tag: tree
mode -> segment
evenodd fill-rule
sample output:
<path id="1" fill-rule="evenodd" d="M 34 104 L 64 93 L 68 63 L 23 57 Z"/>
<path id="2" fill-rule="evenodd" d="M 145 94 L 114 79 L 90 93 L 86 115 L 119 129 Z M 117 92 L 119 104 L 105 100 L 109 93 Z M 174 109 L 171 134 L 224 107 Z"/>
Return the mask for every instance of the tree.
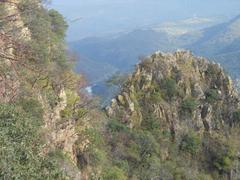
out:
<path id="1" fill-rule="evenodd" d="M 167 97 L 167 98 L 171 100 L 177 93 L 177 85 L 175 80 L 171 78 L 167 78 L 163 80 L 162 79 L 161 86 L 165 93 Z"/>
<path id="2" fill-rule="evenodd" d="M 1 145 L 0 150 L 0 179 L 52 179 L 65 178 L 61 172 L 57 167 L 55 160 L 47 156 L 41 155 L 43 140 L 40 131 L 41 120 L 24 111 L 21 106 L 11 105 L 0 105 L 0 141 Z"/>

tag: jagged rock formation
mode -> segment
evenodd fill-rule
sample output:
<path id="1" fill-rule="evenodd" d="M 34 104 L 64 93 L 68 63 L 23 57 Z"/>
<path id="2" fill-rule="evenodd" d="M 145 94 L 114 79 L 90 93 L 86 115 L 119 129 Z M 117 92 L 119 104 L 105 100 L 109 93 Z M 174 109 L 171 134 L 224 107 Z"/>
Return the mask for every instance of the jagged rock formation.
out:
<path id="1" fill-rule="evenodd" d="M 121 94 L 112 100 L 112 104 L 106 108 L 108 116 L 117 118 L 122 122 L 126 123 L 130 128 L 140 127 L 143 122 L 151 115 L 155 117 L 160 122 L 162 130 L 170 131 L 173 136 L 188 129 L 193 129 L 199 132 L 208 132 L 222 130 L 226 127 L 234 126 L 235 121 L 233 115 L 235 111 L 239 108 L 239 97 L 234 89 L 232 81 L 230 77 L 226 75 L 222 67 L 218 64 L 212 63 L 205 59 L 200 57 L 194 57 L 189 51 L 179 51 L 173 54 L 165 54 L 158 51 L 150 57 L 147 57 L 144 61 L 137 65 L 136 70 L 123 88 Z"/>
<path id="2" fill-rule="evenodd" d="M 76 159 L 75 159 L 73 146 L 78 137 L 75 131 L 74 124 L 75 126 L 74 121 L 69 120 L 69 121 L 63 123 L 59 123 L 61 122 L 61 117 L 60 113 L 67 107 L 67 97 L 65 92 L 63 88 L 59 93 L 59 97 L 60 101 L 56 103 L 57 104 L 53 107 L 50 106 L 47 99 L 41 95 L 39 95 L 39 103 L 40 101 L 44 111 L 43 117 L 44 121 L 44 127 L 48 133 L 45 135 L 47 140 L 46 147 L 45 149 L 47 153 L 51 148 L 55 148 L 57 147 L 63 149 L 64 151 L 65 152 L 69 154 L 72 161 L 76 163 Z"/>

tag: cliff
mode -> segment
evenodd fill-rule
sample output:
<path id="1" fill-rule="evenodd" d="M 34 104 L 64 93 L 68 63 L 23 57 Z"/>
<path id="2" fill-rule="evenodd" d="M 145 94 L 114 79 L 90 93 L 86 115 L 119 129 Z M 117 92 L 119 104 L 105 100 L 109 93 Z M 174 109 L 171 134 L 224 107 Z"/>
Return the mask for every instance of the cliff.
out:
<path id="1" fill-rule="evenodd" d="M 80 84 L 84 81 L 81 77 L 74 73 L 68 64 L 64 40 L 65 33 L 67 26 L 62 16 L 57 11 L 45 9 L 41 1 L 35 0 L 15 0 L 13 1 L 1 1 L 0 4 L 0 103 L 0 109 L 5 109 L 0 112 L 0 131 L 2 135 L 1 139 L 2 145 L 5 149 L 7 154 L 14 153 L 10 156 L 1 155 L 2 162 L 0 179 L 10 179 L 18 177 L 20 173 L 22 179 L 64 179 L 68 178 L 77 179 L 81 178 L 81 171 L 77 168 L 76 151 L 75 144 L 79 137 L 76 131 L 77 123 L 84 119 L 80 114 L 76 116 L 76 111 L 80 112 L 83 108 L 74 109 L 80 104 L 80 94 L 78 88 Z M 19 138 L 13 138 L 12 134 L 16 134 Z M 16 168 L 21 163 L 23 168 Z M 18 148 L 23 154 L 18 154 Z M 8 119 L 11 123 L 5 124 Z M 4 162 L 12 162 L 5 165 Z M 63 114 L 67 111 L 68 115 Z"/>
<path id="2" fill-rule="evenodd" d="M 162 130 L 170 130 L 172 134 L 176 134 L 180 131 L 185 131 L 185 128 L 192 129 L 203 132 L 206 131 L 208 132 L 222 130 L 226 127 L 234 126 L 236 122 L 233 113 L 239 109 L 239 98 L 237 93 L 234 89 L 232 81 L 230 77 L 226 75 L 222 67 L 218 64 L 212 63 L 205 59 L 200 57 L 194 57 L 189 51 L 179 51 L 173 54 L 166 54 L 158 52 L 151 56 L 146 58 L 143 62 L 137 65 L 136 70 L 123 88 L 121 93 L 113 100 L 111 106 L 107 107 L 107 114 L 112 117 L 121 116 L 120 121 L 126 123 L 131 128 L 140 127 L 145 119 L 150 115 L 155 116 L 162 126 Z"/>
<path id="3" fill-rule="evenodd" d="M 110 154 L 113 159 L 113 163 L 118 162 L 117 167 L 123 168 L 129 167 L 128 171 L 123 171 L 129 179 L 150 179 L 154 178 L 163 179 L 237 179 L 240 177 L 239 171 L 239 149 L 240 145 L 238 142 L 240 119 L 239 112 L 239 97 L 234 88 L 232 80 L 224 71 L 220 65 L 209 61 L 205 58 L 193 56 L 189 51 L 178 51 L 172 54 L 167 54 L 158 52 L 146 58 L 136 66 L 135 72 L 131 75 L 123 86 L 120 93 L 113 99 L 111 104 L 106 108 L 106 112 L 110 119 L 106 140 L 111 148 Z"/>
<path id="4" fill-rule="evenodd" d="M 47 9 L 37 0 L 21 0 L 17 1 L 1 1 L 0 6 L 0 130 L 0 140 L 1 144 L 0 153 L 0 179 L 86 179 L 123 180 L 130 179 L 134 180 L 159 179 L 240 179 L 240 150 L 239 135 L 240 117 L 239 96 L 235 90 L 231 79 L 224 71 L 222 67 L 203 58 L 193 56 L 189 51 L 181 51 L 171 54 L 158 52 L 146 58 L 136 66 L 136 70 L 125 82 L 125 76 L 120 78 L 124 84 L 119 94 L 106 109 L 108 117 L 105 112 L 100 110 L 98 103 L 92 98 L 80 91 L 85 85 L 84 77 L 74 73 L 69 63 L 64 40 L 67 25 L 62 16 L 56 11 Z"/>

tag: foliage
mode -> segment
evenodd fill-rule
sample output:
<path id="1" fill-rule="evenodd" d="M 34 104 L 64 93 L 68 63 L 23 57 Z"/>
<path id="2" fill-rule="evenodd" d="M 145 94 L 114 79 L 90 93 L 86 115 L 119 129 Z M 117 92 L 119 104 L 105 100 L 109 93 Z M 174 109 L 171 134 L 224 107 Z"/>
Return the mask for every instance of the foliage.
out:
<path id="1" fill-rule="evenodd" d="M 219 99 L 220 98 L 218 93 L 216 89 L 211 89 L 207 90 L 205 94 L 206 96 L 206 100 L 210 103 L 212 104 L 218 101 Z"/>
<path id="2" fill-rule="evenodd" d="M 114 133 L 118 132 L 123 131 L 127 132 L 129 129 L 123 124 L 116 120 L 111 120 L 108 124 L 108 128 L 110 131 L 110 132 Z"/>
<path id="3" fill-rule="evenodd" d="M 68 92 L 68 104 L 64 116 L 68 118 L 72 118 L 75 102 L 79 97 L 73 92 L 76 88 L 77 82 L 82 80 L 71 70 L 68 62 L 64 39 L 67 25 L 63 17 L 56 11 L 45 8 L 41 0 L 21 0 L 16 2 L 11 2 L 5 1 L 0 3 L 0 9 L 5 2 L 9 5 L 16 6 L 16 13 L 15 8 L 11 8 L 14 13 L 7 17 L 7 20 L 1 21 L 2 32 L 7 38 L 2 38 L 9 40 L 5 42 L 7 47 L 2 47 L 4 49 L 12 48 L 11 53 L 5 52 L 8 58 L 10 66 L 5 63 L 1 63 L 0 74 L 7 72 L 8 79 L 13 79 L 14 86 L 17 86 L 16 92 L 18 93 L 11 103 L 5 104 L 0 104 L 0 142 L 1 146 L 0 151 L 0 179 L 65 179 L 64 174 L 59 170 L 57 161 L 54 156 L 47 155 L 47 150 L 44 148 L 46 135 L 42 130 L 43 124 L 43 102 L 40 103 L 38 98 L 34 98 L 34 96 L 39 97 L 41 94 L 46 100 L 46 108 L 50 105 L 48 114 L 59 101 L 59 92 L 63 87 L 72 92 Z M 1 11 L 0 18 L 4 18 L 8 15 L 10 8 L 6 8 L 6 11 Z"/>
<path id="4" fill-rule="evenodd" d="M 206 72 L 209 76 L 214 77 L 218 74 L 219 70 L 217 66 L 215 65 L 210 65 L 207 70 Z"/>
<path id="5" fill-rule="evenodd" d="M 37 99 L 32 97 L 27 97 L 23 98 L 19 98 L 16 103 L 17 105 L 21 106 L 24 111 L 25 112 L 33 117 L 36 117 L 38 119 L 42 119 L 43 115 L 43 110 L 41 105 Z M 40 121 L 37 122 L 40 123 Z"/>
<path id="6" fill-rule="evenodd" d="M 200 144 L 200 140 L 198 136 L 194 132 L 190 132 L 186 134 L 182 137 L 182 139 L 180 145 L 180 150 L 191 154 L 194 155 L 196 154 L 199 149 Z"/>
<path id="7" fill-rule="evenodd" d="M 85 129 L 84 132 L 80 132 L 82 133 L 82 137 L 88 141 L 89 142 L 83 152 L 81 149 L 83 148 L 80 148 L 77 155 L 78 161 L 78 165 L 81 170 L 83 170 L 89 166 L 90 166 L 93 168 L 93 172 L 98 173 L 100 168 L 101 169 L 103 168 L 110 162 L 108 162 L 106 145 L 103 138 L 104 138 L 101 132 L 96 128 L 87 128 L 89 129 Z M 80 145 L 83 143 L 81 142 L 77 143 L 75 143 Z M 81 137 L 79 140 L 80 141 L 81 141 Z"/>
<path id="8" fill-rule="evenodd" d="M 191 97 L 184 99 L 181 106 L 183 112 L 187 112 L 188 114 L 192 114 L 195 109 L 196 111 L 196 109 L 198 105 L 198 103 L 196 99 Z"/>
<path id="9" fill-rule="evenodd" d="M 102 176 L 104 180 L 126 180 L 128 179 L 124 173 L 123 170 L 115 166 L 114 166 L 112 167 L 111 167 L 107 169 L 104 171 Z"/>
<path id="10" fill-rule="evenodd" d="M 30 114 L 25 112 L 20 106 L 10 105 L 6 105 L 2 104 L 0 107 L 0 140 L 1 144 L 0 155 L 1 160 L 0 175 L 0 179 L 49 179 L 64 178 L 62 172 L 58 169 L 54 160 L 47 156 L 40 155 L 41 150 L 43 142 L 41 138 L 39 122 L 40 120 Z"/>
<path id="11" fill-rule="evenodd" d="M 53 9 L 49 10 L 48 13 L 50 18 L 51 24 L 52 33 L 53 31 L 58 37 L 59 35 L 59 39 L 63 39 L 65 37 L 65 33 L 68 27 L 67 23 L 64 20 L 63 16 L 55 10 Z"/>
<path id="12" fill-rule="evenodd" d="M 77 103 L 83 100 L 77 91 L 79 82 L 83 82 L 82 77 L 76 75 L 70 68 L 67 57 L 64 39 L 67 25 L 63 17 L 57 11 L 45 9 L 40 0 L 21 0 L 19 6 L 20 14 L 25 25 L 30 30 L 31 38 L 26 41 L 15 35 L 16 30 L 11 31 L 14 44 L 14 51 L 19 62 L 16 66 L 21 79 L 21 92 L 25 97 L 18 98 L 16 102 L 0 105 L 0 179 L 63 179 L 67 177 L 59 170 L 55 152 L 50 155 L 44 154 L 44 134 L 42 134 L 43 109 L 31 89 L 35 90 L 46 95 L 52 109 L 59 100 L 58 93 L 63 86 L 66 91 L 67 97 L 67 106 L 61 113 L 62 119 L 78 121 L 77 132 L 81 135 L 76 143 L 78 165 L 80 169 L 90 174 L 98 174 L 98 179 L 110 180 L 139 179 L 212 179 L 209 175 L 209 169 L 217 170 L 218 178 L 234 169 L 236 146 L 239 150 L 237 142 L 233 146 L 222 140 L 211 139 L 213 135 L 206 133 L 209 141 L 201 141 L 200 135 L 191 131 L 183 135 L 179 141 L 174 142 L 168 129 L 162 132 L 161 126 L 166 126 L 148 110 L 153 107 L 146 108 L 139 106 L 147 102 L 138 103 L 147 96 L 152 103 L 168 103 L 164 101 L 178 100 L 186 95 L 178 89 L 177 81 L 182 77 L 181 71 L 175 70 L 170 78 L 166 78 L 159 82 L 153 82 L 149 94 L 142 91 L 131 93 L 130 97 L 134 102 L 136 108 L 143 113 L 143 121 L 140 127 L 131 129 L 125 124 L 117 120 L 109 120 L 106 125 L 89 121 L 88 128 L 82 126 L 80 120 L 89 110 Z M 182 100 L 181 110 L 191 115 L 198 105 L 198 101 L 190 96 Z M 111 85 L 122 87 L 127 79 L 126 75 L 115 74 L 107 83 Z M 205 94 L 208 102 L 213 104 L 219 100 L 219 95 L 216 89 L 209 89 Z M 208 77 L 217 80 L 218 66 L 210 66 L 206 73 Z M 240 122 L 240 113 L 237 109 L 233 115 L 234 122 Z M 143 62 L 145 67 L 152 69 L 151 60 Z M 0 4 L 0 17 L 5 16 L 5 11 Z M 0 70 L 4 72 L 9 72 L 10 68 L 2 66 Z M 4 21 L 0 21 L 0 26 L 4 26 Z M 172 121 L 169 116 L 167 120 Z M 79 147 L 84 144 L 84 148 Z"/>
<path id="13" fill-rule="evenodd" d="M 159 119 L 156 118 L 155 115 L 149 114 L 151 115 L 147 114 L 149 115 L 145 117 L 143 123 L 142 121 L 142 125 L 141 125 L 144 130 L 152 131 L 152 132 L 160 130 L 160 128 L 161 128 Z"/>
<path id="14" fill-rule="evenodd" d="M 79 102 L 80 98 L 80 96 L 75 92 L 68 89 L 69 90 L 65 90 L 67 98 L 67 107 L 62 111 L 61 112 L 61 117 L 64 118 L 72 118 L 72 117 L 74 114 L 75 113 L 74 110 L 76 106 L 77 102 Z"/>
<path id="15" fill-rule="evenodd" d="M 87 136 L 87 138 L 91 143 L 90 147 L 91 146 L 93 146 L 92 148 L 99 146 L 104 144 L 104 141 L 102 135 L 101 136 L 100 132 L 93 128 L 88 128 L 90 129 L 86 129 L 84 133 L 85 136 Z"/>
<path id="16" fill-rule="evenodd" d="M 240 110 L 238 110 L 233 113 L 233 117 L 234 123 L 240 124 Z"/>
<path id="17" fill-rule="evenodd" d="M 214 139 L 210 139 L 210 141 L 208 143 L 211 143 L 211 145 L 209 144 L 209 149 L 210 157 L 211 163 L 210 161 L 211 166 L 218 170 L 221 173 L 228 173 L 232 169 L 234 161 L 235 155 L 235 151 L 233 147 L 227 142 L 226 143 L 224 139 L 220 139 L 216 138 Z"/>
<path id="18" fill-rule="evenodd" d="M 130 168 L 129 164 L 127 160 L 119 160 L 115 159 L 117 160 L 113 159 L 113 164 L 115 165 L 121 169 L 125 172 L 128 173 L 130 173 L 129 168 L 130 170 Z"/>
<path id="19" fill-rule="evenodd" d="M 158 103 L 162 101 L 163 99 L 163 93 L 162 92 L 158 92 L 154 91 L 155 92 L 151 93 L 150 101 L 154 103 Z"/>
<path id="20" fill-rule="evenodd" d="M 176 96 L 178 91 L 177 90 L 177 85 L 175 80 L 171 78 L 167 78 L 163 80 L 162 79 L 161 86 L 161 87 L 163 90 L 168 99 L 170 99 L 170 100 L 175 96 Z"/>

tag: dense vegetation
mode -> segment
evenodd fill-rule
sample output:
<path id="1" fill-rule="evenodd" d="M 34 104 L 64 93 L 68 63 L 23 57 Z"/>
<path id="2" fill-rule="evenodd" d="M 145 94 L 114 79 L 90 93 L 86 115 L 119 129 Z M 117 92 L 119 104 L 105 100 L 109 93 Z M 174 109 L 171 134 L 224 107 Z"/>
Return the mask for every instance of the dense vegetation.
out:
<path id="1" fill-rule="evenodd" d="M 0 133 L 1 135 L 0 140 L 1 144 L 0 155 L 1 160 L 0 177 L 2 179 L 62 179 L 65 175 L 56 167 L 58 167 L 55 159 L 49 155 L 45 156 L 41 155 L 43 140 L 41 136 L 41 119 L 37 116 L 41 114 L 39 106 L 32 107 L 27 107 L 26 104 L 33 106 L 34 101 L 30 100 L 27 102 L 22 103 L 21 102 L 22 106 L 18 105 L 10 105 L 4 104 L 0 105 Z"/>
<path id="2" fill-rule="evenodd" d="M 108 150 L 111 157 L 111 162 L 112 166 L 116 166 L 122 170 L 122 174 L 118 176 L 126 175 L 128 179 L 197 179 L 201 180 L 210 179 L 239 179 L 239 151 L 240 145 L 238 141 L 239 127 L 239 113 L 238 104 L 231 100 L 230 96 L 238 97 L 227 88 L 231 89 L 231 85 L 227 83 L 228 79 L 221 68 L 204 60 L 196 58 L 186 52 L 180 52 L 172 55 L 156 54 L 153 55 L 154 61 L 150 58 L 139 64 L 136 71 L 123 87 L 121 93 L 107 110 L 109 115 L 114 118 L 108 124 L 106 132 L 106 141 L 109 147 Z M 199 70 L 200 65 L 208 68 Z M 234 112 L 231 112 L 230 107 L 235 108 Z M 194 77 L 191 76 L 194 71 Z"/>
<path id="3" fill-rule="evenodd" d="M 0 179 L 64 179 L 68 176 L 61 169 L 58 161 L 62 159 L 62 153 L 56 149 L 51 149 L 47 150 L 45 146 L 46 142 L 46 133 L 44 129 L 44 117 L 46 113 L 40 98 L 45 97 L 50 108 L 55 106 L 59 99 L 58 95 L 61 88 L 65 88 L 69 93 L 74 90 L 79 84 L 80 77 L 72 72 L 71 67 L 71 63 L 66 52 L 64 39 L 67 25 L 61 14 L 54 10 L 48 10 L 44 8 L 41 1 L 35 0 L 21 0 L 16 3 L 9 1 L 0 2 L 1 13 L 0 16 L 1 25 L 0 23 L 1 36 L 0 41 L 2 48 L 0 52 L 0 72 L 1 80 L 6 83 L 1 83 L 0 128 L 0 142 L 1 146 L 0 151 Z"/>
<path id="4" fill-rule="evenodd" d="M 112 104 L 119 108 L 113 116 L 106 117 L 104 112 L 100 110 L 94 101 L 90 101 L 88 97 L 79 91 L 84 82 L 83 78 L 73 72 L 71 58 L 66 51 L 64 39 L 67 25 L 62 16 L 57 11 L 45 9 L 39 0 L 21 0 L 15 4 L 10 1 L 1 2 L 0 7 L 0 61 L 0 84 L 0 179 L 79 179 L 79 172 L 84 179 L 118 180 L 133 179 L 139 179 L 143 180 L 154 179 L 195 179 L 199 180 L 224 179 L 239 179 L 240 172 L 239 161 L 239 135 L 240 111 L 236 104 L 237 96 L 230 91 L 231 85 L 230 81 L 216 65 L 205 64 L 208 68 L 204 74 L 206 79 L 196 71 L 197 62 L 191 60 L 194 58 L 185 54 L 181 57 L 188 57 L 186 62 L 181 60 L 179 64 L 169 64 L 165 61 L 158 61 L 164 64 L 152 64 L 157 61 L 157 55 L 141 63 L 138 67 L 140 72 L 128 78 L 124 75 L 114 76 L 108 83 L 122 88 L 122 92 Z M 198 116 L 204 120 L 202 127 L 195 127 Z M 9 11 L 8 6 L 15 7 Z M 196 75 L 192 79 L 193 71 Z M 182 56 L 176 53 L 175 57 Z M 200 87 L 201 92 L 195 87 Z M 212 109 L 217 110 L 212 113 Z M 179 123 L 177 128 L 174 126 Z"/>

